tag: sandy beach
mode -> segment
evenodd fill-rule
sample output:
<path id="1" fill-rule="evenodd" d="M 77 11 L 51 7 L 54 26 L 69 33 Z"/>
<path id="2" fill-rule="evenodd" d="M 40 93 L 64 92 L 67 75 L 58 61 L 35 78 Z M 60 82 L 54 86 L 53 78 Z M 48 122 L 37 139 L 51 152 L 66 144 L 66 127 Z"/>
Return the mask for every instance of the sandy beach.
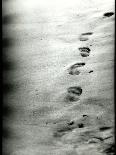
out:
<path id="1" fill-rule="evenodd" d="M 114 17 L 114 0 L 63 0 L 45 0 L 41 1 L 31 0 L 6 0 L 3 3 L 3 73 L 4 84 L 3 113 L 3 154 L 6 155 L 114 155 Z"/>

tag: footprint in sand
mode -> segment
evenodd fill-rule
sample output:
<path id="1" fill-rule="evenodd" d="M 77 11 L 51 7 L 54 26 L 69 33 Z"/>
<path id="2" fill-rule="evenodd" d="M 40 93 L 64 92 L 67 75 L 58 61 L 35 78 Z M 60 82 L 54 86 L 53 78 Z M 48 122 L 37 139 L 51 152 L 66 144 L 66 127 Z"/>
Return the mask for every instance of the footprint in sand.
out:
<path id="1" fill-rule="evenodd" d="M 79 97 L 82 93 L 82 88 L 79 86 L 73 86 L 75 87 L 70 87 L 67 89 L 66 102 L 74 102 L 79 100 Z"/>
<path id="2" fill-rule="evenodd" d="M 79 97 L 82 93 L 82 88 L 78 86 L 79 87 L 75 86 L 74 87 L 70 87 L 67 89 L 68 93 L 72 93 L 78 95 Z"/>
<path id="3" fill-rule="evenodd" d="M 110 17 L 115 14 L 112 12 L 106 12 L 108 13 L 104 13 L 103 16 L 106 17 Z"/>
<path id="4" fill-rule="evenodd" d="M 80 36 L 79 40 L 81 41 L 85 41 L 89 40 L 89 36 L 93 34 L 93 32 L 89 32 L 85 33 L 82 33 Z"/>
<path id="5" fill-rule="evenodd" d="M 79 75 L 80 73 L 79 68 L 84 66 L 86 64 L 83 62 L 79 62 L 81 63 L 76 63 L 71 66 L 68 70 L 69 74 L 74 75 Z"/>
<path id="6" fill-rule="evenodd" d="M 90 48 L 86 47 L 80 47 L 79 50 L 82 57 L 88 57 L 90 54 L 90 50 L 91 52 Z"/>

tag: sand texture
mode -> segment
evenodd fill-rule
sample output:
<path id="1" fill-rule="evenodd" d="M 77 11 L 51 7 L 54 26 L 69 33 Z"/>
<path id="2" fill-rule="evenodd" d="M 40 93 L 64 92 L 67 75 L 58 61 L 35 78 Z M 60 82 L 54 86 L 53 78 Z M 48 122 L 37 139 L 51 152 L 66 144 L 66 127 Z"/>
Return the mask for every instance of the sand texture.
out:
<path id="1" fill-rule="evenodd" d="M 39 0 L 4 0 L 3 5 L 3 64 L 4 69 L 3 76 L 4 80 L 3 129 L 3 151 L 5 155 L 114 155 L 114 17 L 114 0 L 108 0 L 45 0 L 41 1 Z"/>

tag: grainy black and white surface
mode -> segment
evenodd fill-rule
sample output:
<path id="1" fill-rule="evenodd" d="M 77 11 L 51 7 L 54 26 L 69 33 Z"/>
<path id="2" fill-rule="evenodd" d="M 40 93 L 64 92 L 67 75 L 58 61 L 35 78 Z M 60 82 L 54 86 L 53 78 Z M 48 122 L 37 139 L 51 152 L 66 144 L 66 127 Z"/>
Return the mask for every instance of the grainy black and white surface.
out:
<path id="1" fill-rule="evenodd" d="M 114 0 L 41 0 L 3 0 L 3 71 L 4 86 L 3 111 L 3 154 L 6 155 L 114 155 L 114 20 L 115 16 L 114 9 Z"/>

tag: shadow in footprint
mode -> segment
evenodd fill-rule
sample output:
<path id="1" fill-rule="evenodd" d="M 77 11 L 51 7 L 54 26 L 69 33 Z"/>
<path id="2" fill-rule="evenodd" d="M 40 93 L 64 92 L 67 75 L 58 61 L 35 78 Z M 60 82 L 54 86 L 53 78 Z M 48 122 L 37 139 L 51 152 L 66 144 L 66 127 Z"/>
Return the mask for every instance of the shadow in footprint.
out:
<path id="1" fill-rule="evenodd" d="M 110 17 L 115 14 L 112 12 L 106 12 L 108 13 L 104 13 L 103 16 L 106 17 Z"/>
<path id="2" fill-rule="evenodd" d="M 74 86 L 76 87 L 70 87 L 67 89 L 67 93 L 66 98 L 65 97 L 66 102 L 74 102 L 79 100 L 79 97 L 82 93 L 82 88 L 78 86 L 79 87 Z"/>
<path id="3" fill-rule="evenodd" d="M 93 71 L 94 70 L 90 70 L 89 73 L 92 73 Z"/>
<path id="4" fill-rule="evenodd" d="M 88 32 L 86 33 L 82 33 L 81 35 L 85 36 L 92 35 L 94 33 L 92 32 Z"/>
<path id="5" fill-rule="evenodd" d="M 79 40 L 82 41 L 86 41 L 90 39 L 88 37 L 94 33 L 92 32 L 85 32 L 87 33 L 82 33 L 80 36 Z"/>
<path id="6" fill-rule="evenodd" d="M 80 39 L 80 41 L 86 41 L 90 39 L 86 37 L 86 38 L 81 36 Z"/>
<path id="7" fill-rule="evenodd" d="M 111 129 L 111 127 L 107 126 L 102 126 L 104 127 L 100 127 L 99 129 L 101 132 L 104 131 Z"/>
<path id="8" fill-rule="evenodd" d="M 82 57 L 86 57 L 90 55 L 90 51 L 91 51 L 89 47 L 80 47 L 79 50 Z"/>
<path id="9" fill-rule="evenodd" d="M 79 68 L 84 66 L 86 64 L 83 62 L 79 63 L 77 63 L 71 66 L 68 70 L 69 74 L 74 75 L 79 75 L 80 73 Z"/>

